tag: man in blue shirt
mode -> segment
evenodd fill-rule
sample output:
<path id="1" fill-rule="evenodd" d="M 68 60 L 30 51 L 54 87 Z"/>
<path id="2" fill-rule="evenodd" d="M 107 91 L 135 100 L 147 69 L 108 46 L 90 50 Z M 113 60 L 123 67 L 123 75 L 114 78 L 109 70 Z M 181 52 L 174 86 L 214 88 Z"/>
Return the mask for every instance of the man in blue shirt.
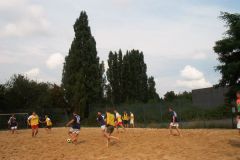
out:
<path id="1" fill-rule="evenodd" d="M 69 127 L 71 124 L 71 127 L 68 133 L 70 137 L 71 141 L 71 142 L 76 144 L 77 143 L 78 135 L 80 132 L 80 116 L 75 112 L 73 112 L 73 116 L 71 120 L 67 123 L 66 127 Z"/>
<path id="2" fill-rule="evenodd" d="M 170 120 L 169 128 L 170 130 L 170 135 L 174 135 L 172 132 L 172 128 L 175 128 L 178 134 L 176 135 L 181 136 L 179 129 L 178 118 L 177 117 L 177 113 L 171 108 L 169 108 Z"/>
<path id="3" fill-rule="evenodd" d="M 104 117 L 101 112 L 98 112 L 97 115 L 97 122 L 99 123 L 102 130 L 104 132 L 106 127 L 106 123 L 104 119 Z"/>

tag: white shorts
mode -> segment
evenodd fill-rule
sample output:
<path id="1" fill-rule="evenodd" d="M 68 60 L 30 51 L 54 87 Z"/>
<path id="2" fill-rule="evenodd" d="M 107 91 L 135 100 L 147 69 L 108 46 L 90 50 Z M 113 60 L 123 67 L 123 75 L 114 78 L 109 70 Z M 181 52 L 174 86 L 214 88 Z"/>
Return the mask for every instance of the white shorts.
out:
<path id="1" fill-rule="evenodd" d="M 12 128 L 11 126 L 11 130 L 16 130 L 17 128 L 17 126 L 13 126 Z"/>
<path id="2" fill-rule="evenodd" d="M 130 120 L 130 124 L 134 124 L 134 120 Z"/>
<path id="3" fill-rule="evenodd" d="M 240 123 L 237 124 L 237 129 L 240 129 Z"/>
<path id="4" fill-rule="evenodd" d="M 175 127 L 179 127 L 179 125 L 176 121 L 175 123 L 171 122 L 170 125 L 170 126 Z"/>
<path id="5" fill-rule="evenodd" d="M 70 128 L 69 132 L 76 134 L 79 134 L 80 133 L 80 129 L 78 129 Z"/>
<path id="6" fill-rule="evenodd" d="M 105 125 L 102 125 L 101 128 L 103 131 L 107 128 L 106 127 Z"/>

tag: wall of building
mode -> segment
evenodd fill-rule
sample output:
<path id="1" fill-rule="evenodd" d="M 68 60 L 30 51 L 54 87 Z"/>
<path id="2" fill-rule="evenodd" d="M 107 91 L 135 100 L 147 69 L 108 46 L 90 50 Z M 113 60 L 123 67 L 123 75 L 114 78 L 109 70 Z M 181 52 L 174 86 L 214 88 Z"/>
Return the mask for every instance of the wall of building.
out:
<path id="1" fill-rule="evenodd" d="M 223 87 L 215 88 L 212 87 L 208 88 L 198 89 L 192 90 L 192 95 L 193 105 L 200 107 L 211 108 L 211 107 L 215 107 L 219 106 L 224 105 L 225 94 L 226 94 L 229 89 L 227 87 Z"/>

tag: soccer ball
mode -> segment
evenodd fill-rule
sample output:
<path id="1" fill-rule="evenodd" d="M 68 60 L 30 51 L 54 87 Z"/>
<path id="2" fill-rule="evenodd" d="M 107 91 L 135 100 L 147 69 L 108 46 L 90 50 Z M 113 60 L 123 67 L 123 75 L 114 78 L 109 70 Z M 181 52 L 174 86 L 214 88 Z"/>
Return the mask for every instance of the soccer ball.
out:
<path id="1" fill-rule="evenodd" d="M 71 139 L 70 138 L 66 140 L 68 141 L 66 142 L 71 143 Z"/>

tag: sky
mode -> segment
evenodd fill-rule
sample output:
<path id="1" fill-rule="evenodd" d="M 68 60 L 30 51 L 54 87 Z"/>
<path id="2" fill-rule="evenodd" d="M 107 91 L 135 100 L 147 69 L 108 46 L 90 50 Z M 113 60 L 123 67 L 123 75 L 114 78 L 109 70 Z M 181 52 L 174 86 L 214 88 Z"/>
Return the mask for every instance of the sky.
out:
<path id="1" fill-rule="evenodd" d="M 97 45 L 98 56 L 106 63 L 109 51 L 125 50 L 138 49 L 144 53 L 148 76 L 154 76 L 156 83 L 157 91 L 161 97 L 168 91 L 174 91 L 177 93 L 194 89 L 209 87 L 218 82 L 221 75 L 213 69 L 218 65 L 217 56 L 213 49 L 215 42 L 223 37 L 227 28 L 224 23 L 219 17 L 221 11 L 233 13 L 239 13 L 240 5 L 240 1 L 234 0 L 158 0 L 82 0 L 0 0 L 0 83 L 5 83 L 14 74 L 24 74 L 29 78 L 34 80 L 61 84 L 62 70 L 65 56 L 67 55 L 72 41 L 74 37 L 73 24 L 83 10 L 87 12 L 92 33 L 95 38 Z"/>

